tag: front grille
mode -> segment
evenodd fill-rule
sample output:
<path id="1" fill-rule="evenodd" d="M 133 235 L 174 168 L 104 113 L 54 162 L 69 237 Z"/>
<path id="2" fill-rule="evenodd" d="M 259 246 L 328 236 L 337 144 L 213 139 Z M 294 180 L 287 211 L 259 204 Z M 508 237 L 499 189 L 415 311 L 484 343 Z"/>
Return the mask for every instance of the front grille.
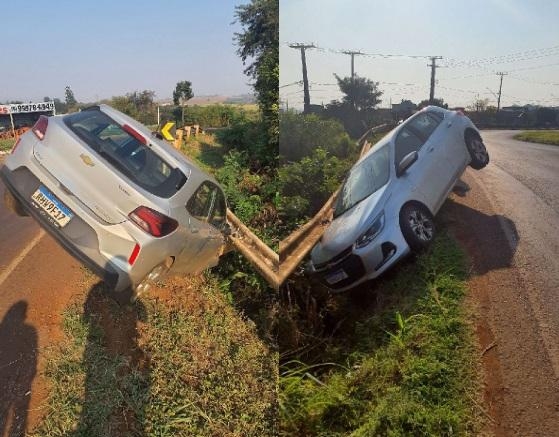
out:
<path id="1" fill-rule="evenodd" d="M 328 267 L 328 265 L 336 264 L 337 263 L 348 257 L 352 252 L 352 246 L 349 246 L 349 247 L 345 249 L 332 258 L 325 262 L 317 264 L 314 265 L 315 270 L 319 271 L 324 269 Z"/>

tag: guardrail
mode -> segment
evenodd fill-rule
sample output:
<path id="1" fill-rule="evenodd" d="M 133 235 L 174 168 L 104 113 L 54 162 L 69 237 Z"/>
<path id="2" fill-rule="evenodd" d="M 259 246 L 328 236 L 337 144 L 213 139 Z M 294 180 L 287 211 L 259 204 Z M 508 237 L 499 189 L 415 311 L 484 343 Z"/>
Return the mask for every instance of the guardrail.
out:
<path id="1" fill-rule="evenodd" d="M 333 206 L 339 192 L 339 188 L 326 202 L 317 214 L 305 224 L 280 242 L 279 255 L 266 245 L 231 212 L 227 210 L 227 218 L 234 231 L 230 237 L 228 243 L 240 252 L 259 272 L 272 287 L 277 290 L 294 271 L 313 247 L 319 240 L 332 219 Z M 367 136 L 392 126 L 388 124 L 383 124 L 370 129 L 356 142 L 361 147 L 360 158 L 370 150 L 372 144 L 367 141 Z M 224 253 L 229 250 L 225 248 Z"/>

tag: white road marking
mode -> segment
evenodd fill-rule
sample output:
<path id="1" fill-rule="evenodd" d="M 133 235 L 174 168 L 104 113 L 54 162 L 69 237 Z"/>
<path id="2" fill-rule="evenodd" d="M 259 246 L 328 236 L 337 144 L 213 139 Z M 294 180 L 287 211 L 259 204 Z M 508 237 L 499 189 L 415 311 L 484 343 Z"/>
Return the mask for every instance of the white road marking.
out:
<path id="1" fill-rule="evenodd" d="M 36 245 L 42 238 L 45 234 L 44 230 L 40 229 L 39 234 L 20 252 L 0 275 L 0 287 L 19 264 Z"/>

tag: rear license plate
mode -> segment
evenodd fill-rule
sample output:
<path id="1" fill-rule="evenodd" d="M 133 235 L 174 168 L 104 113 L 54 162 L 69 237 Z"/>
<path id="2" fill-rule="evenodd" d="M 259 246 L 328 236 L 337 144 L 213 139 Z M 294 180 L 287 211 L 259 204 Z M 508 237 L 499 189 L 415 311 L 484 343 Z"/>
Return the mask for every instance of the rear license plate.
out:
<path id="1" fill-rule="evenodd" d="M 325 277 L 326 281 L 330 284 L 334 284 L 348 278 L 348 276 L 346 272 L 342 269 L 339 270 Z"/>
<path id="2" fill-rule="evenodd" d="M 33 203 L 45 212 L 50 222 L 59 227 L 63 227 L 70 221 L 74 214 L 58 199 L 49 191 L 44 186 L 40 186 L 38 190 L 31 196 Z"/>

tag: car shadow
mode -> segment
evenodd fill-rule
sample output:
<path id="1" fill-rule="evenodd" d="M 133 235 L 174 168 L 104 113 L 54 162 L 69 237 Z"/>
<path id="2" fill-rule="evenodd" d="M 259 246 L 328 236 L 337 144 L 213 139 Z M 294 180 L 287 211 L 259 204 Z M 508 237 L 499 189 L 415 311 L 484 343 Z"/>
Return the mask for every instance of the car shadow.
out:
<path id="1" fill-rule="evenodd" d="M 143 436 L 145 432 L 143 420 L 145 404 L 150 388 L 150 369 L 149 360 L 138 344 L 138 323 L 146 320 L 146 309 L 140 301 L 129 305 L 120 305 L 108 295 L 105 284 L 99 282 L 91 288 L 84 303 L 83 320 L 87 326 L 87 336 L 83 358 L 83 364 L 85 368 L 85 394 L 75 435 L 105 435 L 106 431 L 111 435 L 120 435 Z"/>
<path id="2" fill-rule="evenodd" d="M 472 274 L 481 275 L 494 270 L 511 267 L 520 238 L 515 223 L 507 217 L 499 214 L 489 215 L 465 205 L 452 199 L 448 199 L 441 209 L 438 220 L 447 231 L 456 238 L 469 255 L 472 263 Z"/>
<path id="3" fill-rule="evenodd" d="M 10 340 L 2 343 L 5 347 L 0 350 L 0 387 L 2 391 L 0 395 L 0 436 L 18 437 L 25 435 L 32 382 L 36 373 L 37 359 L 38 336 L 35 328 L 26 322 L 28 303 L 22 300 L 9 307 L 0 325 L 0 338 Z"/>

